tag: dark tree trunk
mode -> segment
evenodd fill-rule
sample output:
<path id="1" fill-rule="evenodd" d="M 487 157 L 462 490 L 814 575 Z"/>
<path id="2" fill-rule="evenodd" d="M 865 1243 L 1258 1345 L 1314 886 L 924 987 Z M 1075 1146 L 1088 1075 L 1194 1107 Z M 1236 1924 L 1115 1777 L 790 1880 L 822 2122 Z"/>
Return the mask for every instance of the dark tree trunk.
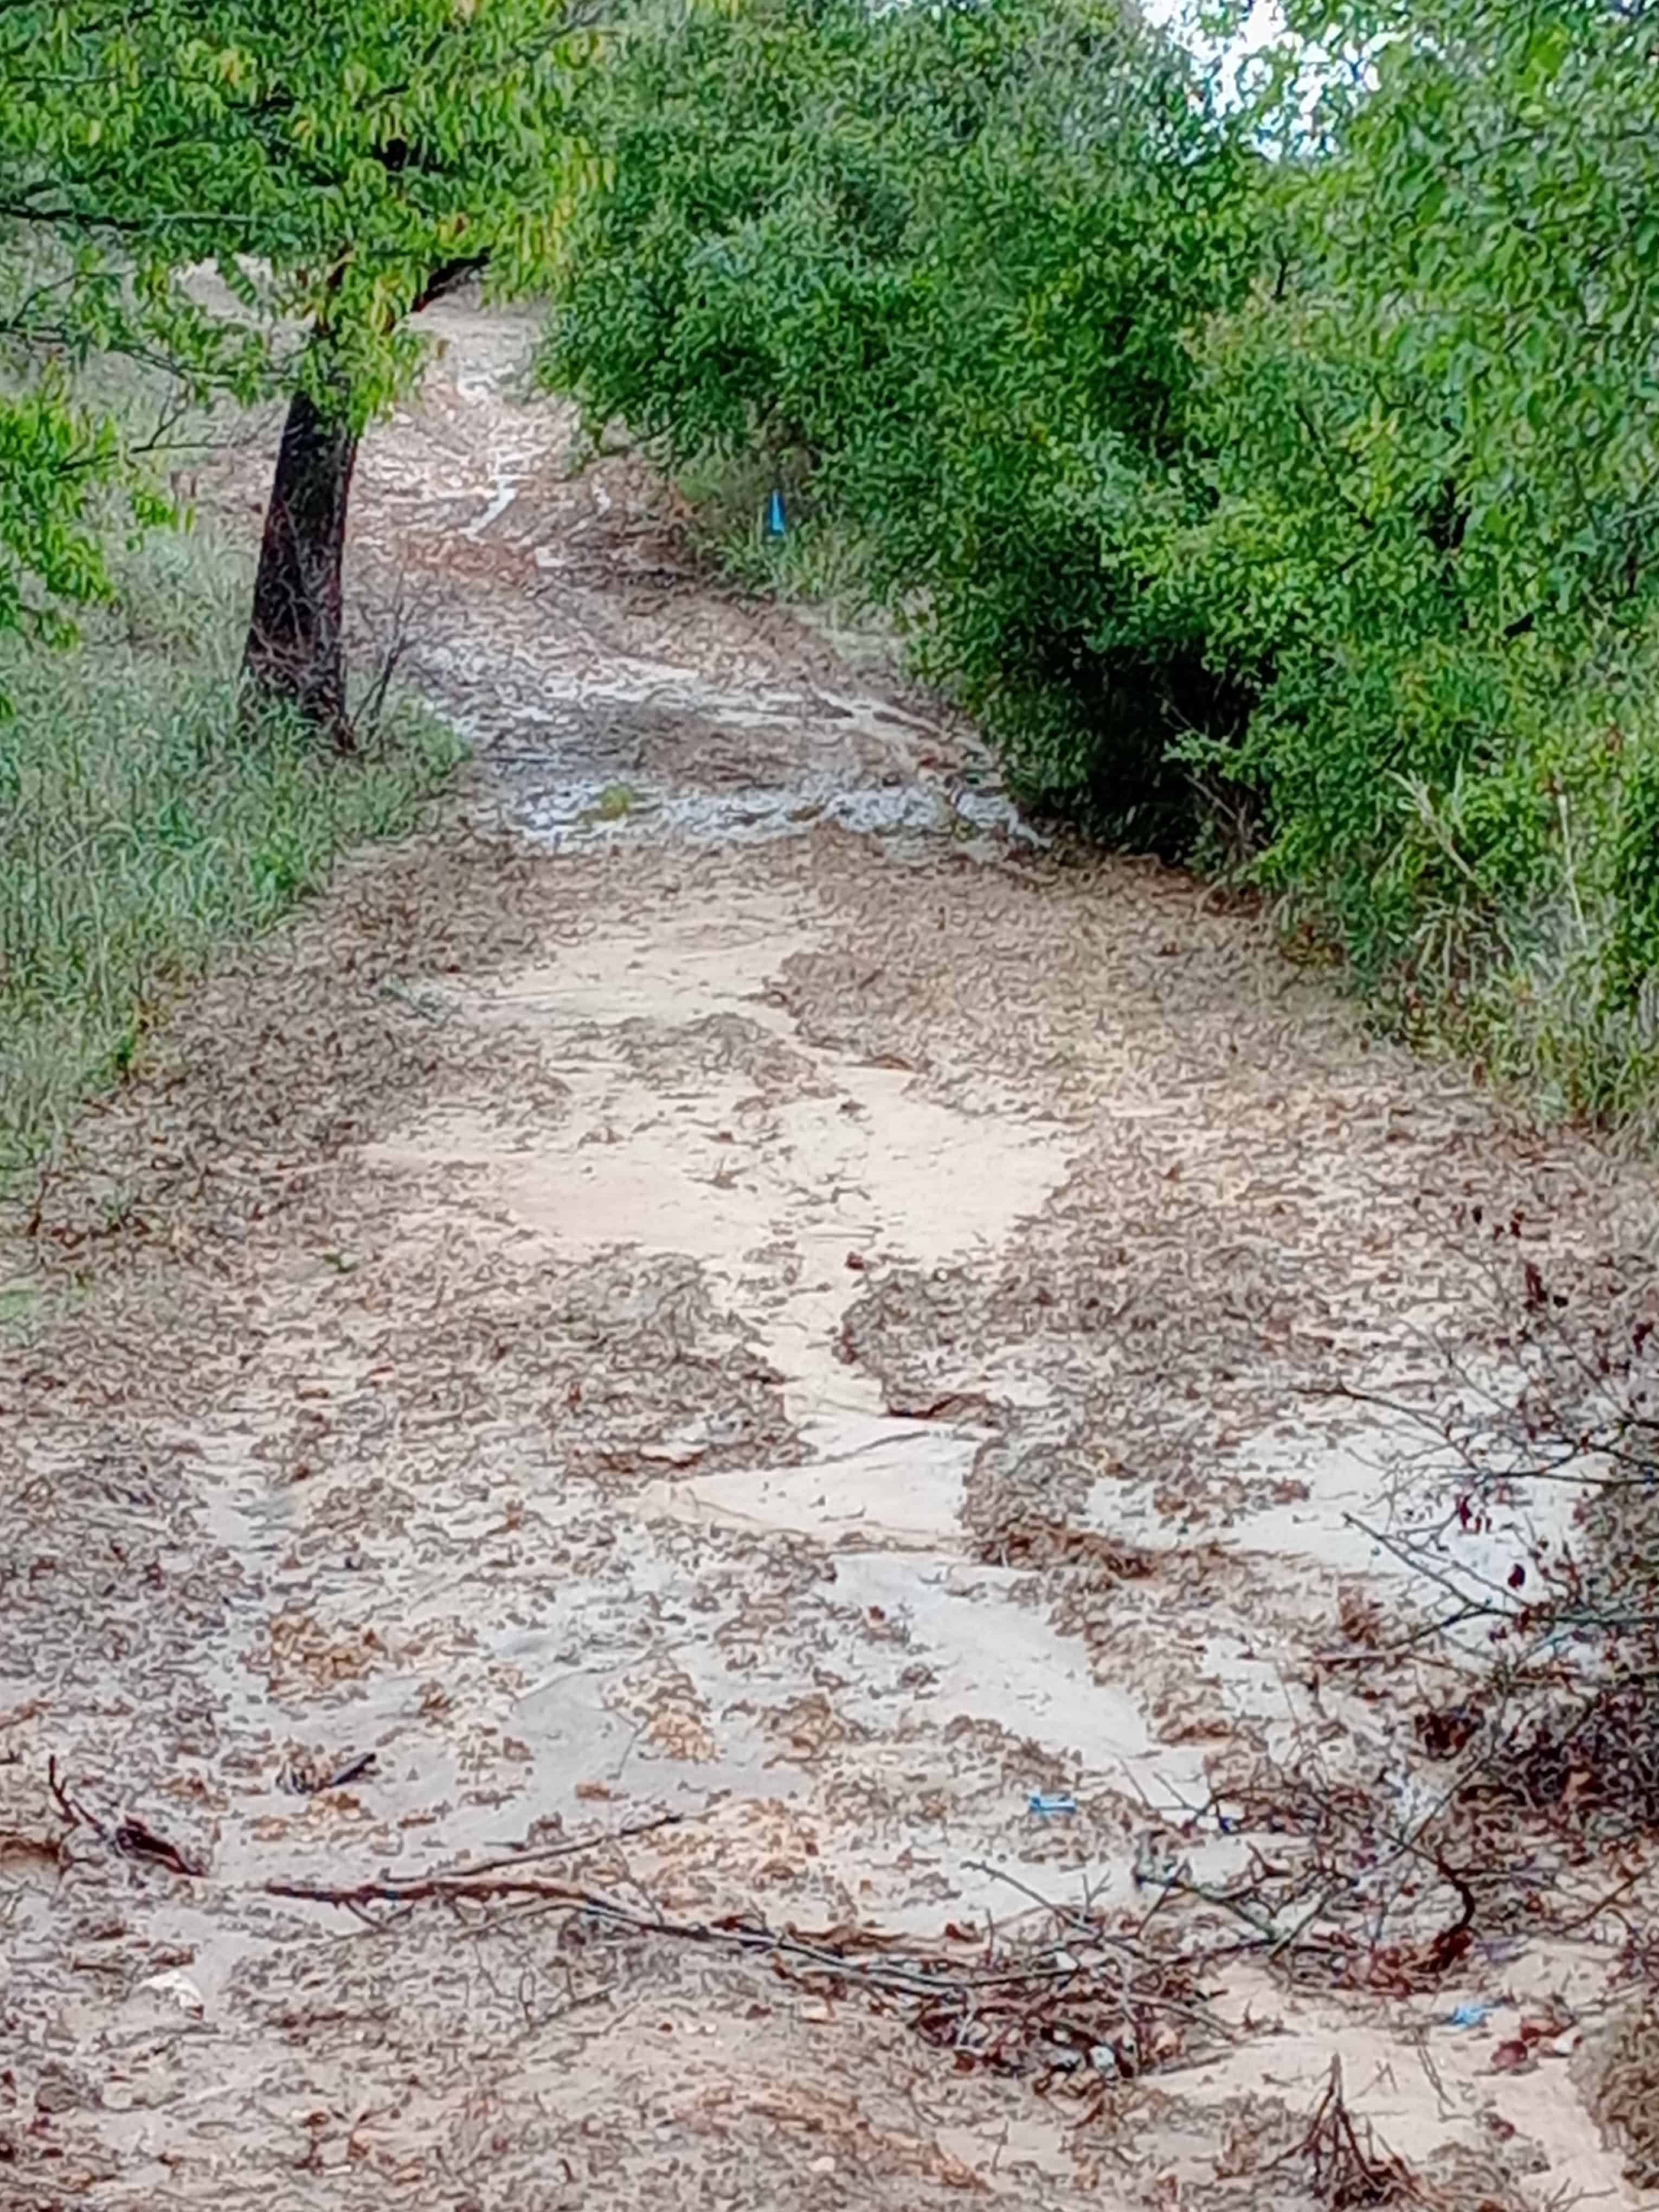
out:
<path id="1" fill-rule="evenodd" d="M 288 412 L 266 516 L 244 660 L 245 686 L 252 698 L 292 708 L 343 751 L 352 750 L 356 740 L 348 713 L 343 625 L 343 571 L 348 503 L 359 439 L 344 415 L 325 415 L 307 392 L 295 393 Z"/>
<path id="2" fill-rule="evenodd" d="M 245 699 L 294 708 L 343 753 L 356 750 L 356 734 L 348 711 L 343 616 L 343 571 L 349 500 L 359 441 L 342 386 L 338 406 L 325 412 L 305 390 L 295 392 L 288 412 L 266 514 L 243 666 Z M 411 307 L 417 313 L 479 272 L 485 265 L 481 256 L 443 263 L 433 270 Z M 329 337 L 321 322 L 312 332 L 313 358 L 326 362 Z"/>

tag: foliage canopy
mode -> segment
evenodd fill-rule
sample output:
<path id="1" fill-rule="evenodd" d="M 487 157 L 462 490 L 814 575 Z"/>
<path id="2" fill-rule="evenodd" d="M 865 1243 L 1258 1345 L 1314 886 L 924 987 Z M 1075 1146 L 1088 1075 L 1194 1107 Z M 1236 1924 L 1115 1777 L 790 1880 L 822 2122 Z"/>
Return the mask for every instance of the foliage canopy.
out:
<path id="1" fill-rule="evenodd" d="M 924 661 L 983 715 L 1024 788 L 1130 840 L 1240 869 L 1408 1024 L 1433 1021 L 1560 1104 L 1624 1113 L 1659 1079 L 1659 21 L 1650 9 L 1571 0 L 1542 10 L 1493 0 L 1291 0 L 1289 36 L 1231 109 L 1167 40 L 1097 0 L 984 0 L 872 12 L 839 0 L 765 0 L 643 38 L 593 91 L 592 126 L 615 181 L 581 208 L 562 278 L 546 373 L 671 453 L 759 451 L 810 471 L 820 515 L 856 536 L 873 590 L 920 620 Z"/>
<path id="2" fill-rule="evenodd" d="M 503 290 L 530 285 L 546 264 L 585 162 L 568 122 L 571 90 L 591 41 L 549 0 L 14 0 L 0 12 L 0 354 L 11 375 L 0 414 L 7 490 L 0 498 L 0 626 L 52 627 L 53 603 L 96 599 L 107 588 L 96 527 L 99 486 L 139 489 L 141 520 L 155 518 L 117 410 L 76 404 L 70 372 L 120 354 L 165 372 L 180 399 L 295 386 L 357 431 L 409 385 L 421 358 L 408 313 L 444 276 L 477 266 Z M 215 311 L 195 276 L 214 271 L 235 305 Z"/>

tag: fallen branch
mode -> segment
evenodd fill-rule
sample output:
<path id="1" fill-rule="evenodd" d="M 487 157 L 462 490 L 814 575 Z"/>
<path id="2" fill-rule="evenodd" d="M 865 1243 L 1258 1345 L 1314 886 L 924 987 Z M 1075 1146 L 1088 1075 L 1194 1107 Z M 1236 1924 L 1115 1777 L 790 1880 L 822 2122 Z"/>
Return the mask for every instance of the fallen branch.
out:
<path id="1" fill-rule="evenodd" d="M 964 1862 L 964 1869 L 1001 1881 L 1024 1894 L 1090 1944 L 1127 1956 L 1141 1964 L 1153 1963 L 1166 1976 L 1212 1962 L 1210 1953 L 1154 1959 L 1130 1937 L 1113 1935 L 1102 1928 L 1097 1921 L 1056 1903 L 1006 1870 L 981 1861 Z M 1161 1992 L 1146 1993 L 1143 2000 L 1156 2008 L 1193 2021 L 1224 2039 L 1231 2039 L 1231 2031 L 1206 2007 L 1173 1998 Z"/>
<path id="2" fill-rule="evenodd" d="M 1031 1970 L 1012 1974 L 948 1976 L 915 1967 L 866 1962 L 838 1949 L 732 1917 L 710 1922 L 679 1922 L 625 1905 L 603 1893 L 536 1877 L 494 1873 L 482 1877 L 462 1872 L 340 1887 L 271 1881 L 264 1886 L 270 1896 L 360 1910 L 386 1902 L 398 1908 L 425 1901 L 495 1900 L 520 1897 L 555 1903 L 606 1925 L 669 1939 L 789 1959 L 812 1971 L 861 1980 L 872 1986 L 928 1996 L 1036 1978 Z M 860 1939 L 872 1948 L 883 1948 L 893 1939 L 872 1933 Z"/>
<path id="3" fill-rule="evenodd" d="M 1010 2071 L 1062 2073 L 1086 2067 L 1125 2079 L 1177 2059 L 1194 2034 L 1206 2042 L 1227 2039 L 1228 2031 L 1209 2014 L 1191 1981 L 1188 1960 L 1160 1960 L 1090 1922 L 1077 1921 L 1068 1940 L 960 1967 L 936 1953 L 900 1954 L 901 1937 L 872 1929 L 830 1931 L 817 1939 L 736 1916 L 688 1922 L 622 1902 L 603 1892 L 515 1869 L 510 1859 L 422 1875 L 336 1885 L 274 1880 L 263 1886 L 268 1896 L 348 1910 L 376 1929 L 402 1919 L 420 1903 L 438 1902 L 464 1911 L 481 1904 L 550 1907 L 580 1925 L 708 1948 L 763 1960 L 793 1979 L 904 2002 L 911 2027 L 962 2061 Z M 601 1837 L 550 1847 L 548 1856 L 596 1848 L 616 1838 Z"/>

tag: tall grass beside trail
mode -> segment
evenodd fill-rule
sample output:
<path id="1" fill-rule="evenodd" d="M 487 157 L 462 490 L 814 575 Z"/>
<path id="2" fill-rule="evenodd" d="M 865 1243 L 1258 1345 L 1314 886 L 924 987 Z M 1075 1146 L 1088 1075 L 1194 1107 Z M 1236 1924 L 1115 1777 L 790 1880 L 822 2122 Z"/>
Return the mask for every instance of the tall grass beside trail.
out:
<path id="1" fill-rule="evenodd" d="M 9 643 L 0 659 L 0 684 L 15 710 L 0 726 L 0 1200 L 14 1196 L 66 1137 L 84 1103 L 122 1080 L 171 994 L 208 965 L 216 947 L 258 933 L 325 884 L 337 857 L 356 843 L 404 831 L 462 754 L 459 739 L 426 716 L 406 709 L 392 715 L 357 758 L 340 760 L 299 727 L 276 718 L 252 729 L 239 723 L 236 693 L 249 573 L 245 562 L 205 538 L 158 538 L 127 568 L 114 608 L 91 619 L 78 646 L 58 653 Z"/>
<path id="2" fill-rule="evenodd" d="M 865 550 L 843 517 L 813 497 L 810 468 L 800 457 L 760 452 L 733 455 L 699 453 L 672 471 L 674 486 L 690 512 L 694 534 L 702 551 L 739 587 L 787 604 L 818 605 L 853 619 L 868 619 L 877 611 Z M 774 490 L 783 499 L 785 528 L 775 534 L 768 511 Z"/>

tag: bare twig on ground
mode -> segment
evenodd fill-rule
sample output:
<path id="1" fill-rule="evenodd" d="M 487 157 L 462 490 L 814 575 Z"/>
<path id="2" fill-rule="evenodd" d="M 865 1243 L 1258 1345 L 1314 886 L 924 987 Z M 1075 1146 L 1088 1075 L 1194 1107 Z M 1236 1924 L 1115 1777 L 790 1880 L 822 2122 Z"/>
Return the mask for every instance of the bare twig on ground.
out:
<path id="1" fill-rule="evenodd" d="M 427 628 L 436 598 L 429 582 L 422 589 L 411 590 L 406 568 L 398 570 L 381 620 L 376 625 L 381 631 L 375 672 L 363 699 L 349 720 L 353 744 L 362 747 L 374 738 L 383 725 L 392 685 L 422 630 Z"/>
<path id="2" fill-rule="evenodd" d="M 124 1856 L 151 1862 L 185 1878 L 199 1875 L 204 1869 L 136 1815 L 127 1814 L 112 1824 L 97 1816 L 82 1801 L 71 1796 L 66 1780 L 61 1778 L 55 1753 L 48 1760 L 48 1786 L 54 1799 L 70 1827 L 84 1826 Z"/>
<path id="3" fill-rule="evenodd" d="M 1333 2056 L 1327 2085 L 1311 2116 L 1304 2136 L 1279 2163 L 1295 2159 L 1305 2164 L 1314 2196 L 1334 2212 L 1347 2212 L 1347 2208 L 1382 2205 L 1405 2198 L 1425 2202 L 1424 2195 L 1401 2160 L 1379 2144 L 1368 2121 L 1356 2121 L 1345 2099 L 1340 2057 Z"/>
<path id="4" fill-rule="evenodd" d="M 668 1812 L 624 1826 L 616 1830 L 585 1837 L 562 1838 L 549 1844 L 514 1850 L 491 1858 L 434 1871 L 459 1879 L 468 1879 L 515 1869 L 529 1863 L 562 1858 L 642 1838 L 686 1823 L 687 1814 Z"/>
<path id="5" fill-rule="evenodd" d="M 283 1767 L 276 1778 L 278 1786 L 299 1795 L 315 1796 L 345 1786 L 374 1771 L 377 1755 L 373 1750 L 347 1759 L 331 1771 L 319 1772 L 310 1762 L 298 1756 Z"/>

